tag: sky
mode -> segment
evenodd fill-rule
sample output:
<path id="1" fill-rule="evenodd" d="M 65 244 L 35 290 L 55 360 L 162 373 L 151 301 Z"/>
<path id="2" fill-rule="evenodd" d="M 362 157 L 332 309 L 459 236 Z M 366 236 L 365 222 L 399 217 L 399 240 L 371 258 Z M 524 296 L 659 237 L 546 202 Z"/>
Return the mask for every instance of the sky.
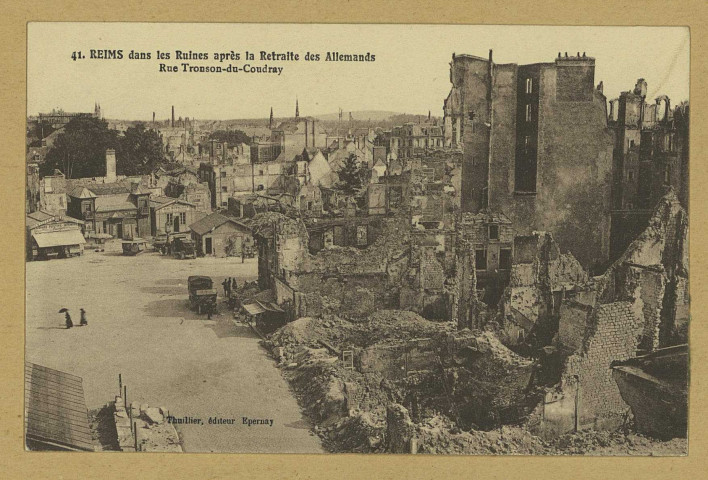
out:
<path id="1" fill-rule="evenodd" d="M 173 104 L 176 116 L 204 119 L 267 118 L 272 107 L 276 117 L 292 116 L 297 97 L 301 115 L 320 115 L 345 111 L 378 110 L 442 116 L 443 102 L 450 90 L 449 65 L 453 52 L 487 57 L 491 48 L 495 63 L 522 63 L 553 62 L 559 51 L 571 55 L 581 52 L 596 59 L 595 84 L 603 81 L 605 94 L 609 100 L 633 88 L 638 77 L 647 80 L 649 100 L 666 93 L 675 105 L 689 97 L 689 29 L 682 27 L 595 27 L 290 24 L 77 23 L 30 23 L 28 29 L 28 116 L 58 108 L 71 112 L 93 112 L 94 102 L 99 102 L 107 119 L 150 120 L 154 111 L 158 120 L 169 118 Z M 160 73 L 160 64 L 178 65 L 184 62 L 194 65 L 265 65 L 283 68 L 281 75 L 265 73 Z M 327 52 L 375 54 L 375 62 L 322 62 Z M 259 61 L 259 51 L 299 53 L 300 62 Z M 123 49 L 123 60 L 88 58 L 90 50 Z M 209 53 L 209 61 L 174 60 L 175 50 Z M 240 52 L 241 60 L 220 62 L 212 59 L 215 52 Z M 132 60 L 127 57 L 131 50 L 151 53 L 151 60 Z M 304 61 L 306 53 L 320 53 L 320 61 Z M 157 60 L 157 50 L 171 53 L 171 60 Z M 256 52 L 256 61 L 245 61 L 244 51 Z M 72 52 L 80 52 L 87 58 L 72 60 Z"/>

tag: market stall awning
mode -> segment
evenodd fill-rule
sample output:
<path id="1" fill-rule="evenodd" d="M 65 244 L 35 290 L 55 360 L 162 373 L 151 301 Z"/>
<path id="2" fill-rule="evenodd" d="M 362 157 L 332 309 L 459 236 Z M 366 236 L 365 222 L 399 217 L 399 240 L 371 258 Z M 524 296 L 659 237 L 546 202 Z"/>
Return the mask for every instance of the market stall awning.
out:
<path id="1" fill-rule="evenodd" d="M 243 307 L 246 311 L 249 314 L 253 316 L 260 314 L 266 311 L 265 309 L 258 304 L 256 303 L 252 303 L 254 304 L 247 304 L 243 305 Z"/>
<path id="2" fill-rule="evenodd" d="M 84 244 L 85 240 L 83 236 L 79 230 L 69 230 L 65 231 L 45 232 L 39 233 L 35 233 L 32 235 L 36 242 L 38 247 L 42 248 L 58 246 L 66 246 Z"/>
<path id="3" fill-rule="evenodd" d="M 284 310 L 283 310 L 276 304 L 272 302 L 266 302 L 258 300 L 256 300 L 256 303 L 262 308 L 266 311 L 276 312 L 280 313 L 284 313 Z"/>
<path id="4" fill-rule="evenodd" d="M 94 451 L 91 432 L 88 423 L 87 409 L 85 404 L 83 387 L 81 377 L 26 362 L 25 367 L 25 422 L 26 440 L 30 443 L 38 444 L 40 449 L 53 449 Z"/>

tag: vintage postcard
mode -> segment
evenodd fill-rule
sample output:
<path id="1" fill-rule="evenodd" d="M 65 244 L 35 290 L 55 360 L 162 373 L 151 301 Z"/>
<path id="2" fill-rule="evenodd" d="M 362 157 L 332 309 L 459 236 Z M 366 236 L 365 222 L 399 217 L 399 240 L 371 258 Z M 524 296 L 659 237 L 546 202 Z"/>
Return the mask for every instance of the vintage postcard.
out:
<path id="1" fill-rule="evenodd" d="M 684 27 L 591 27 L 351 24 L 123 23 L 30 22 L 27 27 L 25 417 L 24 446 L 28 450 L 255 453 L 369 453 L 491 455 L 687 456 L 689 352 L 689 29 Z"/>

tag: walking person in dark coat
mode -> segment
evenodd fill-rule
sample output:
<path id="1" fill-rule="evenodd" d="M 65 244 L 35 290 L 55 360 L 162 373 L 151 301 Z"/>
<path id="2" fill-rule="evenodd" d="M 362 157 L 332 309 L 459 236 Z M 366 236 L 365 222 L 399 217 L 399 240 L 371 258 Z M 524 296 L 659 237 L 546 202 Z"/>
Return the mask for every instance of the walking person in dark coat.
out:
<path id="1" fill-rule="evenodd" d="M 86 313 L 84 309 L 82 307 L 80 310 L 80 326 L 84 326 L 88 325 L 88 323 L 86 317 Z"/>
<path id="2" fill-rule="evenodd" d="M 224 296 L 228 296 L 228 283 L 229 283 L 228 279 L 225 279 L 222 283 L 223 288 L 224 292 Z"/>
<path id="3" fill-rule="evenodd" d="M 68 310 L 65 313 L 66 324 L 66 328 L 69 329 L 73 327 L 73 322 L 69 313 Z"/>

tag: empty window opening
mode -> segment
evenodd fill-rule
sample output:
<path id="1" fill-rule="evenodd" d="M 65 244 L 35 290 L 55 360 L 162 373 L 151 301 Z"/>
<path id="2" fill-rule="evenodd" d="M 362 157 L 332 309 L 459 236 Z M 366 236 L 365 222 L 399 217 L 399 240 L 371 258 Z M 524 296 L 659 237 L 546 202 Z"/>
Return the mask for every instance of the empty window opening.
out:
<path id="1" fill-rule="evenodd" d="M 475 266 L 476 270 L 487 270 L 487 249 L 482 246 L 478 246 L 475 250 Z"/>
<path id="2" fill-rule="evenodd" d="M 488 228 L 488 235 L 490 240 L 498 240 L 499 238 L 499 226 L 497 225 L 489 225 Z"/>

